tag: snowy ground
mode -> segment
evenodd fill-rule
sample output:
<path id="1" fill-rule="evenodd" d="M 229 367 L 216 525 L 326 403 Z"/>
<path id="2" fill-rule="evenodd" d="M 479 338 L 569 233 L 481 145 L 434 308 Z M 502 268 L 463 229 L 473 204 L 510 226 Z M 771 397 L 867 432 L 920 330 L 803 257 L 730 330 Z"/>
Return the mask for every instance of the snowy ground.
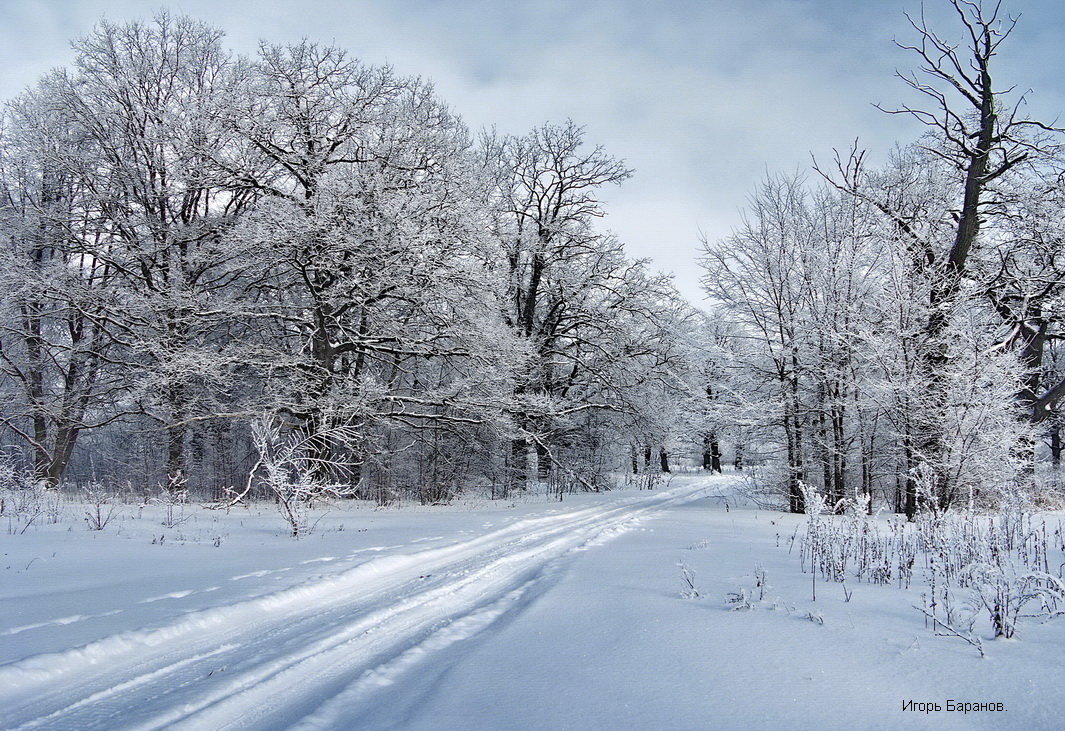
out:
<path id="1" fill-rule="evenodd" d="M 1065 621 L 1024 624 L 1014 641 L 985 641 L 986 660 L 960 640 L 934 635 L 914 608 L 920 591 L 854 583 L 848 603 L 839 584 L 819 583 L 816 603 L 789 542 L 801 518 L 737 507 L 729 478 L 681 477 L 665 489 L 578 496 L 564 502 L 466 503 L 449 507 L 374 510 L 352 504 L 334 507 L 309 537 L 293 541 L 270 505 L 222 513 L 187 507 L 183 524 L 165 528 L 161 506 L 126 506 L 104 531 L 89 532 L 72 505 L 60 523 L 35 525 L 22 535 L 0 534 L 0 720 L 4 728 L 108 729 L 125 728 L 549 729 L 850 728 L 1063 728 Z M 725 607 L 727 593 L 752 588 L 759 567 L 769 579 L 764 598 L 745 612 Z M 947 713 L 946 700 L 1004 703 L 1003 712 Z M 680 561 L 692 568 L 700 598 L 682 598 Z M 907 700 L 940 704 L 941 712 L 903 711 Z"/>

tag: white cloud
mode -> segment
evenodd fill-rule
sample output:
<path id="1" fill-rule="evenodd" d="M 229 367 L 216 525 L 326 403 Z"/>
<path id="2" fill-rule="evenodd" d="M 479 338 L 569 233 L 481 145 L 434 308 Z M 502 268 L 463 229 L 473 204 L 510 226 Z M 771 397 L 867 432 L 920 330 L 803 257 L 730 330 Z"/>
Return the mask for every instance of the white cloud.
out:
<path id="1" fill-rule="evenodd" d="M 765 172 L 808 166 L 811 152 L 822 158 L 859 136 L 879 160 L 895 139 L 910 139 L 918 132 L 912 121 L 879 113 L 870 104 L 905 99 L 905 87 L 891 78 L 895 68 L 912 66 L 910 57 L 892 44 L 893 37 L 908 38 L 903 9 L 920 9 L 917 0 L 886 0 L 857 3 L 852 0 L 767 0 L 745 3 L 727 1 L 539 0 L 535 2 L 398 0 L 388 2 L 183 0 L 170 9 L 199 17 L 225 29 L 230 47 L 252 53 L 259 38 L 282 42 L 304 37 L 339 44 L 371 63 L 391 62 L 400 72 L 433 78 L 442 96 L 474 127 L 496 123 L 503 132 L 523 132 L 540 122 L 570 117 L 587 126 L 589 138 L 638 170 L 622 190 L 608 192 L 611 214 L 606 224 L 624 239 L 634 255 L 652 257 L 659 267 L 677 272 L 680 288 L 693 300 L 700 298 L 695 260 L 699 227 L 711 237 L 727 234 L 748 194 Z M 151 7 L 133 0 L 0 2 L 0 96 L 9 97 L 50 67 L 70 62 L 69 39 L 87 31 L 103 13 L 115 21 L 148 15 Z M 1058 72 L 1065 61 L 1065 6 L 1058 0 L 1028 0 L 1015 42 L 1003 51 L 1004 75 L 1037 88 L 1032 111 L 1052 119 L 1065 102 L 1065 85 Z M 946 5 L 925 0 L 936 27 L 952 27 Z"/>

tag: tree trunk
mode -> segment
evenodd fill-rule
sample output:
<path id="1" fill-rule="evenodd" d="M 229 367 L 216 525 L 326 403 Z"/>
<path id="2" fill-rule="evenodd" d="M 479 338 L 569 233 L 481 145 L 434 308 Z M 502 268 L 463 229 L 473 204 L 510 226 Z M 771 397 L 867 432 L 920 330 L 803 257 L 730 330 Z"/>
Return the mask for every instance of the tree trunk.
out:
<path id="1" fill-rule="evenodd" d="M 704 437 L 703 468 L 712 472 L 721 473 L 722 471 L 720 445 L 716 433 L 710 433 Z"/>
<path id="2" fill-rule="evenodd" d="M 53 487 L 59 484 L 68 465 L 75 445 L 80 432 L 79 428 L 71 424 L 67 423 L 56 430 L 56 436 L 52 459 L 44 476 L 47 486 Z"/>
<path id="3" fill-rule="evenodd" d="M 670 468 L 668 458 L 668 453 L 664 446 L 659 448 L 659 456 L 660 468 L 661 472 L 666 473 L 670 473 Z"/>
<path id="4" fill-rule="evenodd" d="M 917 511 L 918 499 L 916 482 L 913 472 L 915 464 L 912 445 L 912 439 L 907 426 L 907 432 L 903 438 L 903 454 L 902 477 L 904 487 L 902 508 L 908 520 L 913 520 Z"/>
<path id="5" fill-rule="evenodd" d="M 819 402 L 817 412 L 816 448 L 820 455 L 823 489 L 825 497 L 830 506 L 834 506 L 836 502 L 835 495 L 834 475 L 832 467 L 833 458 L 832 451 L 829 445 L 829 439 L 823 386 L 819 386 L 818 391 Z"/>
<path id="6" fill-rule="evenodd" d="M 1061 459 L 1062 446 L 1060 425 L 1055 424 L 1051 427 L 1050 434 L 1050 446 L 1052 466 L 1056 469 L 1060 467 Z"/>
<path id="7" fill-rule="evenodd" d="M 787 453 L 787 476 L 786 487 L 789 509 L 793 513 L 805 513 L 805 508 L 804 500 L 799 483 L 803 477 L 802 471 L 801 442 L 797 420 L 794 414 L 792 401 L 788 399 L 785 409 L 784 424 Z"/>
<path id="8" fill-rule="evenodd" d="M 183 390 L 179 385 L 173 384 L 166 389 L 167 405 L 169 412 L 169 422 L 165 428 L 166 448 L 166 474 L 168 490 L 180 490 L 184 484 L 186 476 L 185 463 L 185 442 L 186 428 L 184 424 L 178 423 L 183 420 L 185 411 L 184 406 Z"/>
<path id="9" fill-rule="evenodd" d="M 551 463 L 547 448 L 537 440 L 535 447 L 537 458 L 537 479 L 541 481 L 546 481 L 550 474 Z"/>
<path id="10" fill-rule="evenodd" d="M 929 297 L 930 315 L 924 329 L 921 356 L 925 389 L 921 406 L 924 418 L 919 446 L 921 460 L 926 467 L 932 482 L 932 496 L 941 510 L 947 509 L 955 498 L 956 486 L 952 484 L 946 464 L 947 451 L 945 428 L 945 415 L 949 400 L 945 378 L 949 360 L 947 334 L 952 312 L 957 303 L 970 252 L 977 240 L 981 224 L 981 206 L 991 152 L 997 140 L 998 127 L 992 83 L 987 64 L 993 52 L 988 47 L 983 56 L 977 47 L 976 51 L 979 63 L 979 126 L 973 135 L 972 146 L 966 149 L 966 165 L 963 197 L 954 241 L 942 267 L 936 267 L 931 272 L 933 278 Z"/>
<path id="11" fill-rule="evenodd" d="M 872 499 L 873 491 L 873 463 L 872 459 L 873 449 L 872 439 L 871 437 L 866 445 L 864 438 L 862 442 L 861 453 L 861 470 L 862 494 L 869 497 L 868 504 L 868 509 L 871 515 L 873 508 L 873 503 Z"/>
<path id="12" fill-rule="evenodd" d="M 704 470 L 718 473 L 722 473 L 720 445 L 716 433 L 710 433 L 704 436 L 703 443 L 703 456 L 702 465 Z"/>
<path id="13" fill-rule="evenodd" d="M 832 430 L 832 445 L 831 449 L 833 469 L 833 500 L 838 503 L 843 500 L 846 494 L 846 487 L 845 480 L 847 461 L 844 427 L 844 415 L 842 407 L 833 406 L 831 422 Z"/>
<path id="14" fill-rule="evenodd" d="M 522 439 L 512 439 L 511 444 L 510 463 L 508 473 L 510 491 L 519 490 L 524 491 L 527 487 L 528 451 L 528 446 L 526 440 Z"/>
<path id="15" fill-rule="evenodd" d="M 904 512 L 904 500 L 905 486 L 903 476 L 901 472 L 896 472 L 895 479 L 894 510 L 895 514 L 900 514 Z"/>
<path id="16" fill-rule="evenodd" d="M 789 393 L 787 398 L 786 415 L 786 423 L 790 422 L 790 433 L 788 454 L 789 462 L 788 488 L 789 508 L 792 513 L 805 513 L 805 503 L 800 484 L 805 478 L 803 459 L 802 426 L 799 419 L 799 385 L 797 376 L 793 375 L 789 377 Z M 797 366 L 797 356 L 793 351 L 792 358 L 793 366 Z"/>

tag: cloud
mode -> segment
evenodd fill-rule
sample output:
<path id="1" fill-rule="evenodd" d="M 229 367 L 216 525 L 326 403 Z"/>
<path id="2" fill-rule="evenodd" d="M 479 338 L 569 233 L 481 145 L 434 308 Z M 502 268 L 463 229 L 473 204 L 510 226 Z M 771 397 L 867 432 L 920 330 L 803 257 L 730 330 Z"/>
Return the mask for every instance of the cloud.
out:
<path id="1" fill-rule="evenodd" d="M 912 120 L 875 111 L 873 101 L 892 105 L 911 98 L 892 72 L 914 66 L 911 57 L 891 42 L 913 36 L 902 11 L 920 6 L 907 0 L 763 0 L 746 4 L 725 0 L 668 0 L 654 4 L 635 0 L 437 1 L 345 2 L 341 0 L 296 0 L 289 2 L 185 0 L 170 7 L 226 29 L 229 46 L 251 54 L 260 38 L 283 42 L 305 37 L 339 44 L 370 63 L 391 63 L 399 72 L 433 78 L 442 97 L 475 128 L 495 124 L 504 132 L 521 133 L 542 122 L 572 118 L 587 127 L 588 138 L 636 168 L 636 176 L 621 189 L 606 191 L 611 213 L 605 223 L 625 241 L 632 255 L 652 258 L 659 267 L 676 272 L 680 288 L 692 301 L 701 298 L 695 261 L 700 228 L 711 238 L 725 235 L 737 221 L 748 194 L 766 172 L 809 167 L 811 152 L 823 160 L 858 137 L 881 160 L 896 140 L 912 140 L 920 131 Z M 103 13 L 115 21 L 150 15 L 144 4 L 130 0 L 57 0 L 0 5 L 0 94 L 7 98 L 52 66 L 70 63 L 69 39 L 88 31 Z M 1065 103 L 1065 84 L 1057 73 L 1065 64 L 1065 6 L 1058 0 L 1029 0 L 1015 39 L 1002 53 L 1003 78 L 1035 86 L 1032 112 L 1053 119 Z M 946 3 L 927 2 L 930 23 L 945 29 L 956 28 Z"/>

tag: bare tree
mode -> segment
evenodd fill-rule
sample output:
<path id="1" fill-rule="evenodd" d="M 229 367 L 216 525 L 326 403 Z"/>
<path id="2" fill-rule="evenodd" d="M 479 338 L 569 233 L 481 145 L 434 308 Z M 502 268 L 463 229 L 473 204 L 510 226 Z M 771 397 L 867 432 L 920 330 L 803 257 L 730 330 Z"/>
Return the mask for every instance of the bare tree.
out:
<path id="1" fill-rule="evenodd" d="M 570 120 L 560 125 L 544 124 L 522 137 L 484 140 L 484 153 L 495 186 L 493 231 L 496 245 L 490 266 L 504 284 L 502 320 L 518 340 L 520 362 L 508 408 L 513 420 L 509 454 L 511 487 L 524 488 L 531 450 L 535 450 L 538 477 L 545 480 L 552 469 L 574 470 L 562 457 L 566 452 L 575 459 L 591 459 L 585 446 L 627 442 L 603 436 L 604 422 L 625 424 L 627 433 L 652 432 L 661 465 L 669 464 L 663 448 L 671 427 L 651 428 L 652 410 L 671 414 L 665 394 L 682 386 L 670 369 L 682 359 L 680 343 L 690 312 L 667 279 L 650 273 L 643 262 L 628 260 L 618 239 L 596 229 L 596 220 L 605 215 L 600 198 L 603 187 L 623 183 L 633 172 L 598 146 L 586 145 L 583 130 Z"/>
<path id="2" fill-rule="evenodd" d="M 381 472 L 392 472 L 389 455 L 423 441 L 410 433 L 444 423 L 465 428 L 487 421 L 493 383 L 507 375 L 499 354 L 508 342 L 484 328 L 500 329 L 491 319 L 494 303 L 482 264 L 486 225 L 479 175 L 466 129 L 424 80 L 396 76 L 389 68 L 366 66 L 337 48 L 304 42 L 288 46 L 262 46 L 258 59 L 243 70 L 247 78 L 243 95 L 229 111 L 229 125 L 238 131 L 238 144 L 214 161 L 233 186 L 256 195 L 256 204 L 235 236 L 249 245 L 254 295 L 250 309 L 264 324 L 265 361 L 274 381 L 263 408 L 290 417 L 317 451 L 315 469 L 345 461 L 358 466 L 381 454 Z M 327 435 L 357 433 L 362 439 L 340 443 Z"/>
<path id="3" fill-rule="evenodd" d="M 111 325 L 115 312 L 115 270 L 92 254 L 91 245 L 102 235 L 91 209 L 86 207 L 84 184 L 62 161 L 84 156 L 84 146 L 69 129 L 70 120 L 47 93 L 39 89 L 27 93 L 8 106 L 0 156 L 0 230 L 4 248 L 0 275 L 0 393 L 4 394 L 0 422 L 29 449 L 36 478 L 53 487 L 63 478 L 81 434 L 109 423 L 122 414 L 123 382 L 114 365 L 118 347 Z"/>
<path id="4" fill-rule="evenodd" d="M 524 487 L 529 443 L 536 445 L 542 477 L 549 467 L 549 447 L 545 441 L 549 409 L 543 408 L 550 396 L 565 394 L 582 371 L 580 361 L 555 360 L 553 352 L 564 357 L 580 336 L 579 329 L 586 315 L 569 300 L 576 292 L 565 284 L 567 275 L 577 275 L 604 261 L 604 237 L 592 229 L 591 222 L 604 214 L 596 190 L 605 185 L 622 183 L 632 171 L 598 147 L 583 149 L 583 130 L 571 121 L 561 126 L 543 125 L 522 138 L 486 139 L 484 147 L 490 165 L 495 167 L 499 214 L 495 226 L 506 283 L 504 321 L 524 343 L 530 358 L 514 391 L 516 433 L 511 441 L 510 458 L 513 485 Z"/>
<path id="5" fill-rule="evenodd" d="M 824 176 L 838 187 L 873 204 L 895 224 L 912 252 L 914 268 L 927 281 L 928 312 L 918 347 L 919 373 L 924 392 L 919 395 L 914 452 L 930 479 L 930 498 L 941 508 L 947 507 L 959 496 L 944 467 L 948 445 L 944 427 L 948 402 L 949 341 L 947 334 L 957 308 L 968 305 L 962 287 L 971 270 L 971 254 L 981 244 L 981 233 L 988 219 L 1002 211 L 1004 182 L 1049 153 L 1048 135 L 1053 128 L 1023 116 L 1024 95 L 996 85 L 993 73 L 996 55 L 1016 25 L 1016 19 L 1005 15 L 1000 2 L 950 0 L 965 39 L 958 44 L 929 27 L 923 15 L 909 20 L 917 34 L 916 44 L 900 46 L 918 55 L 919 71 L 898 76 L 931 103 L 927 107 L 909 106 L 884 111 L 912 116 L 929 128 L 922 148 L 955 172 L 957 179 L 957 203 L 949 212 L 952 222 L 948 238 L 930 238 L 890 201 L 865 189 L 861 173 L 862 156 L 853 151 L 848 161 L 838 164 L 837 174 Z M 916 485 L 909 484 L 905 510 L 911 516 L 917 507 Z"/>
<path id="6" fill-rule="evenodd" d="M 78 63 L 73 71 L 60 70 L 47 77 L 42 85 L 52 102 L 62 108 L 73 131 L 85 141 L 85 154 L 60 159 L 64 172 L 78 179 L 88 206 L 99 222 L 99 237 L 92 243 L 91 258 L 107 264 L 123 284 L 124 308 L 108 325 L 127 343 L 139 387 L 128 395 L 143 413 L 161 425 L 165 438 L 167 483 L 177 486 L 184 480 L 190 420 L 218 409 L 212 398 L 223 388 L 224 360 L 212 338 L 222 309 L 205 304 L 228 284 L 230 275 L 220 236 L 241 210 L 243 201 L 210 177 L 207 161 L 210 150 L 227 145 L 231 135 L 219 125 L 215 108 L 227 81 L 229 58 L 220 45 L 221 32 L 197 21 L 160 12 L 151 22 L 118 25 L 103 20 L 92 32 L 74 43 Z"/>
<path id="7" fill-rule="evenodd" d="M 780 425 L 783 432 L 786 466 L 785 493 L 790 511 L 800 513 L 805 511 L 800 484 L 807 478 L 805 438 L 807 413 L 802 401 L 802 381 L 806 375 L 806 365 L 803 361 L 805 319 L 811 291 L 804 256 L 818 247 L 817 232 L 810 222 L 805 182 L 800 176 L 782 177 L 766 180 L 751 200 L 751 211 L 733 234 L 720 242 L 704 241 L 704 285 L 710 295 L 734 315 L 743 328 L 740 336 L 758 344 L 749 351 L 755 357 L 746 366 L 765 378 L 772 389 L 770 420 Z"/>

